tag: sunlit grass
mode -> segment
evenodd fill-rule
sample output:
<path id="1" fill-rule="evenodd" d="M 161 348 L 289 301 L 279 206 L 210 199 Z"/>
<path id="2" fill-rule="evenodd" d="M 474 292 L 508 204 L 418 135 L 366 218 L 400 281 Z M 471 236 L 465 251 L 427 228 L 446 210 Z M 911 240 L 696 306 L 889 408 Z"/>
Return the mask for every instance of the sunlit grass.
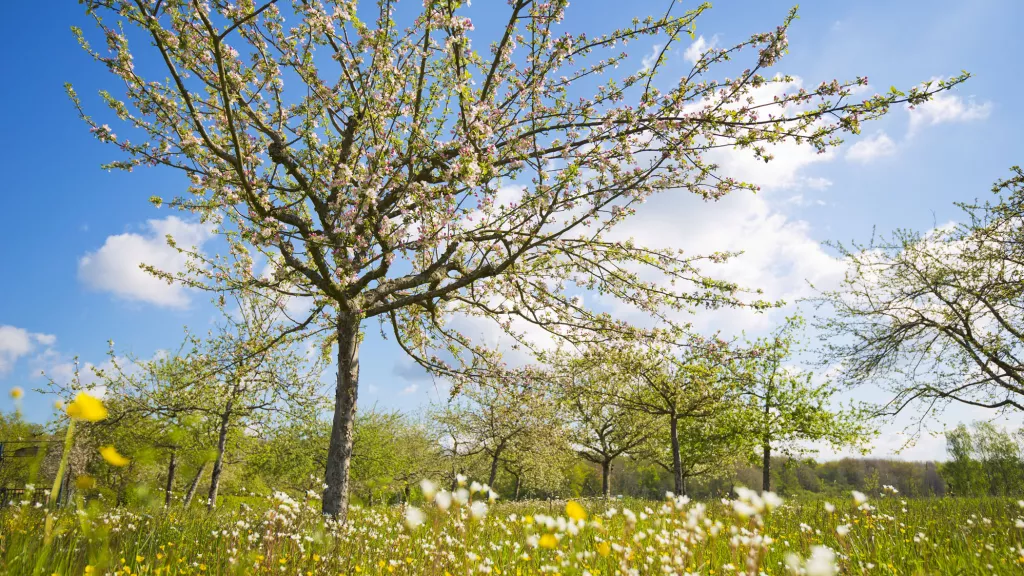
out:
<path id="1" fill-rule="evenodd" d="M 348 524 L 341 525 L 320 517 L 316 499 L 297 501 L 282 494 L 243 502 L 229 499 L 212 514 L 201 508 L 111 509 L 98 500 L 57 511 L 47 535 L 46 508 L 36 507 L 32 498 L 0 511 L 0 572 L 7 574 L 452 574 L 778 574 L 831 574 L 836 567 L 842 574 L 1011 574 L 1024 569 L 1024 508 L 1010 499 L 954 499 L 904 500 L 892 495 L 858 506 L 852 497 L 842 502 L 786 502 L 773 509 L 770 501 L 748 493 L 736 501 L 703 503 L 685 501 L 599 500 L 501 503 L 488 503 L 485 491 L 476 500 L 466 491 L 454 494 L 440 492 L 433 502 L 419 502 L 413 511 L 401 506 L 352 509 Z"/>

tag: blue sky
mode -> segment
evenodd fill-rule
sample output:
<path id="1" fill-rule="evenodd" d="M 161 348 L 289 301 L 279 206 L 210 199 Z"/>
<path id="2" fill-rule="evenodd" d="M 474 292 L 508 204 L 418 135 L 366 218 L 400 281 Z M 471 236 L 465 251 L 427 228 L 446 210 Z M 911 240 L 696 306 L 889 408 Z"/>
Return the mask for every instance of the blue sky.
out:
<path id="1" fill-rule="evenodd" d="M 984 0 L 968 2 L 806 2 L 790 32 L 790 53 L 775 70 L 797 76 L 807 85 L 866 74 L 877 91 L 969 70 L 975 77 L 933 106 L 911 114 L 901 109 L 865 128 L 863 136 L 823 158 L 802 150 L 780 150 L 774 163 L 764 168 L 736 155 L 722 156 L 720 164 L 763 186 L 762 194 L 733 197 L 712 206 L 675 198 L 657 199 L 644 208 L 631 228 L 651 242 L 673 244 L 693 252 L 740 248 L 748 252 L 727 274 L 765 288 L 768 297 L 793 299 L 805 295 L 805 280 L 826 281 L 836 275 L 836 263 L 819 242 L 869 238 L 873 226 L 883 233 L 896 227 L 927 228 L 959 216 L 952 202 L 986 195 L 991 183 L 1023 160 L 1018 128 L 1024 124 L 1024 111 L 1016 104 L 1024 84 L 1024 41 L 1013 26 L 1024 20 L 1024 4 L 1013 0 Z M 88 104 L 101 86 L 111 86 L 108 74 L 78 47 L 68 27 L 91 25 L 78 2 L 48 2 L 44 15 L 38 3 L 21 2 L 7 7 L 0 28 L 6 81 L 0 93 L 5 125 L 0 154 L 4 175 L 0 221 L 0 392 L 19 385 L 28 391 L 41 386 L 40 369 L 64 377 L 73 356 L 95 363 L 104 361 L 108 339 L 142 357 L 179 343 L 183 327 L 204 328 L 214 316 L 204 297 L 138 277 L 137 261 L 174 264 L 161 239 L 166 231 L 203 238 L 201 229 L 149 204 L 150 195 L 173 196 L 183 189 L 182 178 L 165 170 L 141 169 L 129 174 L 99 169 L 114 153 L 91 137 L 63 92 L 62 83 L 71 81 Z M 432 385 L 394 347 L 371 335 L 362 352 L 362 405 L 415 409 L 436 396 Z M 789 7 L 787 3 L 721 1 L 697 22 L 697 33 L 707 42 L 730 45 L 780 24 Z M 661 13 L 664 3 L 575 0 L 565 26 L 573 30 L 602 30 L 637 13 Z M 772 319 L 730 314 L 701 317 L 704 328 L 758 332 Z M 470 11 L 482 35 L 504 12 L 505 2 L 477 0 Z M 26 417 L 43 422 L 53 401 L 30 391 L 24 402 Z M 689 71 L 684 42 L 670 57 L 668 71 Z M 913 455 L 941 457 L 942 443 L 931 442 Z M 630 45 L 637 62 L 650 51 L 651 45 Z M 948 421 L 974 417 L 970 412 L 947 414 Z M 479 48 L 490 39 L 479 36 L 474 41 Z M 880 442 L 879 454 L 893 444 Z"/>

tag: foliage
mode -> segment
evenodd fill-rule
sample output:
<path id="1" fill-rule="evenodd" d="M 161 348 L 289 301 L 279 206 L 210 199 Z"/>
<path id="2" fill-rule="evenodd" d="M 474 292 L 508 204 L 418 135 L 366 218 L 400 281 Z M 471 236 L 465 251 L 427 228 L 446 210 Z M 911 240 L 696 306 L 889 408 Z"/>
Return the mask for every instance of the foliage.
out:
<path id="1" fill-rule="evenodd" d="M 770 462 L 773 449 L 789 455 L 806 448 L 806 443 L 812 441 L 826 441 L 836 448 L 846 445 L 866 445 L 872 432 L 867 422 L 869 415 L 867 409 L 851 407 L 845 409 L 833 405 L 837 388 L 829 381 L 815 382 L 813 373 L 800 370 L 791 364 L 797 351 L 798 331 L 805 325 L 802 318 L 795 316 L 789 318 L 768 337 L 757 340 L 751 346 L 752 352 L 743 360 L 738 377 L 742 395 L 747 402 L 748 408 L 745 420 L 761 454 L 763 473 L 762 490 L 771 490 Z"/>
<path id="2" fill-rule="evenodd" d="M 868 245 L 835 246 L 851 266 L 839 290 L 824 292 L 818 300 L 832 313 L 819 321 L 832 340 L 826 347 L 824 361 L 842 365 L 841 380 L 850 385 L 871 382 L 886 386 L 893 396 L 880 410 L 889 415 L 911 406 L 919 409 L 920 422 L 953 402 L 1018 413 L 1024 409 L 1024 347 L 1024 283 L 1021 272 L 1024 219 L 1024 172 L 1014 166 L 1011 178 L 995 183 L 992 192 L 999 195 L 997 203 L 959 204 L 968 219 L 964 223 L 942 226 L 925 233 L 899 229 L 889 238 L 873 239 Z"/>
<path id="3" fill-rule="evenodd" d="M 946 433 L 947 450 L 951 459 L 941 468 L 953 494 L 966 496 L 1005 495 L 1024 495 L 1024 433 L 1020 430 L 1012 434 L 988 422 L 976 422 L 971 429 L 962 424 Z"/>

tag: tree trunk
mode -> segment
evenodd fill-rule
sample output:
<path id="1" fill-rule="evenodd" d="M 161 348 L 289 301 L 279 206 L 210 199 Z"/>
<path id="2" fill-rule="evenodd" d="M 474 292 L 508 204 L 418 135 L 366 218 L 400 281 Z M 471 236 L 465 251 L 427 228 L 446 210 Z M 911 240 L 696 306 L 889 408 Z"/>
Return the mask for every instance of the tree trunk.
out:
<path id="1" fill-rule="evenodd" d="M 612 468 L 612 460 L 607 460 L 601 463 L 602 473 L 602 496 L 607 499 L 611 497 L 610 484 L 610 475 Z"/>
<path id="2" fill-rule="evenodd" d="M 177 466 L 176 461 L 176 451 L 172 449 L 170 455 L 165 494 L 165 507 L 171 506 L 172 494 L 176 471 Z"/>
<path id="3" fill-rule="evenodd" d="M 190 484 L 183 502 L 184 507 L 189 506 L 194 497 L 201 478 L 206 466 L 204 461 L 200 466 L 195 475 L 195 476 Z"/>
<path id="4" fill-rule="evenodd" d="M 497 475 L 500 461 L 500 455 L 502 451 L 502 446 L 499 446 L 495 451 L 493 455 L 489 475 L 488 486 L 493 487 L 496 480 Z"/>
<path id="5" fill-rule="evenodd" d="M 218 439 L 217 454 L 211 474 L 210 488 L 208 494 L 208 508 L 212 510 L 216 505 L 220 479 L 222 474 L 228 431 L 228 426 L 230 418 L 233 401 L 229 400 L 222 415 Z"/>
<path id="6" fill-rule="evenodd" d="M 332 516 L 343 522 L 347 520 L 347 512 L 349 497 L 349 475 L 353 443 L 353 429 L 358 389 L 359 358 L 358 358 L 360 331 L 359 319 L 344 312 L 339 315 L 337 329 L 338 357 L 338 371 L 334 412 L 325 475 L 326 486 L 322 502 L 322 510 L 324 514 Z"/>
<path id="7" fill-rule="evenodd" d="M 682 467 L 678 434 L 678 418 L 674 413 L 670 419 L 671 451 L 672 450 L 674 490 L 676 494 L 682 494 L 684 490 L 682 472 Z"/>
<path id="8" fill-rule="evenodd" d="M 521 475 L 515 475 L 514 494 L 514 500 L 518 500 L 520 495 L 521 487 Z"/>
<path id="9" fill-rule="evenodd" d="M 771 480 L 770 473 L 770 468 L 771 448 L 769 443 L 765 442 L 763 445 L 763 467 L 762 490 L 765 491 L 770 491 Z"/>

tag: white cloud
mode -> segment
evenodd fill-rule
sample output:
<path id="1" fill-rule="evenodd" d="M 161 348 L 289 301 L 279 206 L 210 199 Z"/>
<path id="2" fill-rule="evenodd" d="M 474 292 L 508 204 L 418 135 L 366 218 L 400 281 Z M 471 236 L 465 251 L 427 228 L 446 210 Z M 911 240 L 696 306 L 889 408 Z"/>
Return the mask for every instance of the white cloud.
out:
<path id="1" fill-rule="evenodd" d="M 36 350 L 36 345 L 51 346 L 56 342 L 56 336 L 48 334 L 31 333 L 24 329 L 9 325 L 2 325 L 0 329 L 0 376 L 4 375 L 9 372 L 20 358 Z"/>
<path id="2" fill-rule="evenodd" d="M 401 395 L 409 395 L 413 394 L 418 391 L 420 385 L 416 384 L 411 384 L 403 389 L 401 392 Z"/>
<path id="3" fill-rule="evenodd" d="M 914 135 L 920 128 L 944 123 L 976 121 L 988 118 L 992 109 L 992 103 L 987 101 L 979 104 L 971 98 L 966 101 L 959 95 L 948 92 L 944 92 L 935 95 L 931 100 L 912 108 L 908 107 L 910 121 L 908 135 Z"/>
<path id="4" fill-rule="evenodd" d="M 645 71 L 649 70 L 653 67 L 662 51 L 663 45 L 659 44 L 655 44 L 652 48 L 651 53 L 645 56 L 642 60 L 642 70 Z"/>
<path id="5" fill-rule="evenodd" d="M 819 242 L 812 237 L 810 224 L 805 221 L 791 219 L 775 208 L 763 194 L 736 191 L 717 202 L 709 203 L 684 192 L 669 192 L 653 199 L 638 209 L 637 214 L 623 224 L 616 234 L 633 237 L 639 245 L 654 247 L 676 247 L 694 255 L 725 251 L 744 251 L 741 255 L 724 264 L 707 265 L 703 270 L 711 277 L 733 281 L 745 287 L 762 289 L 764 298 L 770 300 L 784 299 L 789 303 L 813 293 L 808 282 L 819 288 L 834 286 L 842 277 L 846 265 L 825 251 Z M 742 330 L 753 332 L 768 328 L 776 318 L 770 314 L 760 314 L 738 309 L 726 309 L 684 318 L 694 320 L 697 328 L 706 331 L 721 330 L 727 334 L 737 335 Z M 640 312 L 633 311 L 635 322 L 643 316 Z M 625 312 L 624 305 L 619 305 L 619 313 Z"/>
<path id="6" fill-rule="evenodd" d="M 205 224 L 185 222 L 174 215 L 162 220 L 148 220 L 146 234 L 126 233 L 108 237 L 101 248 L 82 257 L 78 264 L 78 276 L 83 283 L 93 289 L 110 292 L 124 299 L 151 303 L 161 306 L 181 308 L 187 307 L 190 301 L 186 288 L 177 284 L 168 284 L 138 267 L 144 263 L 168 273 L 184 272 L 187 258 L 166 244 L 166 235 L 172 236 L 178 245 L 183 247 L 200 246 L 212 237 L 211 229 Z"/>
<path id="7" fill-rule="evenodd" d="M 709 44 L 703 36 L 699 36 L 696 40 L 692 42 L 684 52 L 684 57 L 690 62 L 694 64 L 700 59 L 701 55 L 709 49 L 715 47 L 718 39 L 717 36 L 713 37 Z"/>
<path id="8" fill-rule="evenodd" d="M 883 131 L 879 131 L 873 137 L 863 138 L 854 143 L 847 151 L 846 156 L 847 160 L 866 164 L 884 156 L 889 156 L 895 153 L 896 149 L 896 145 L 892 139 Z"/>

